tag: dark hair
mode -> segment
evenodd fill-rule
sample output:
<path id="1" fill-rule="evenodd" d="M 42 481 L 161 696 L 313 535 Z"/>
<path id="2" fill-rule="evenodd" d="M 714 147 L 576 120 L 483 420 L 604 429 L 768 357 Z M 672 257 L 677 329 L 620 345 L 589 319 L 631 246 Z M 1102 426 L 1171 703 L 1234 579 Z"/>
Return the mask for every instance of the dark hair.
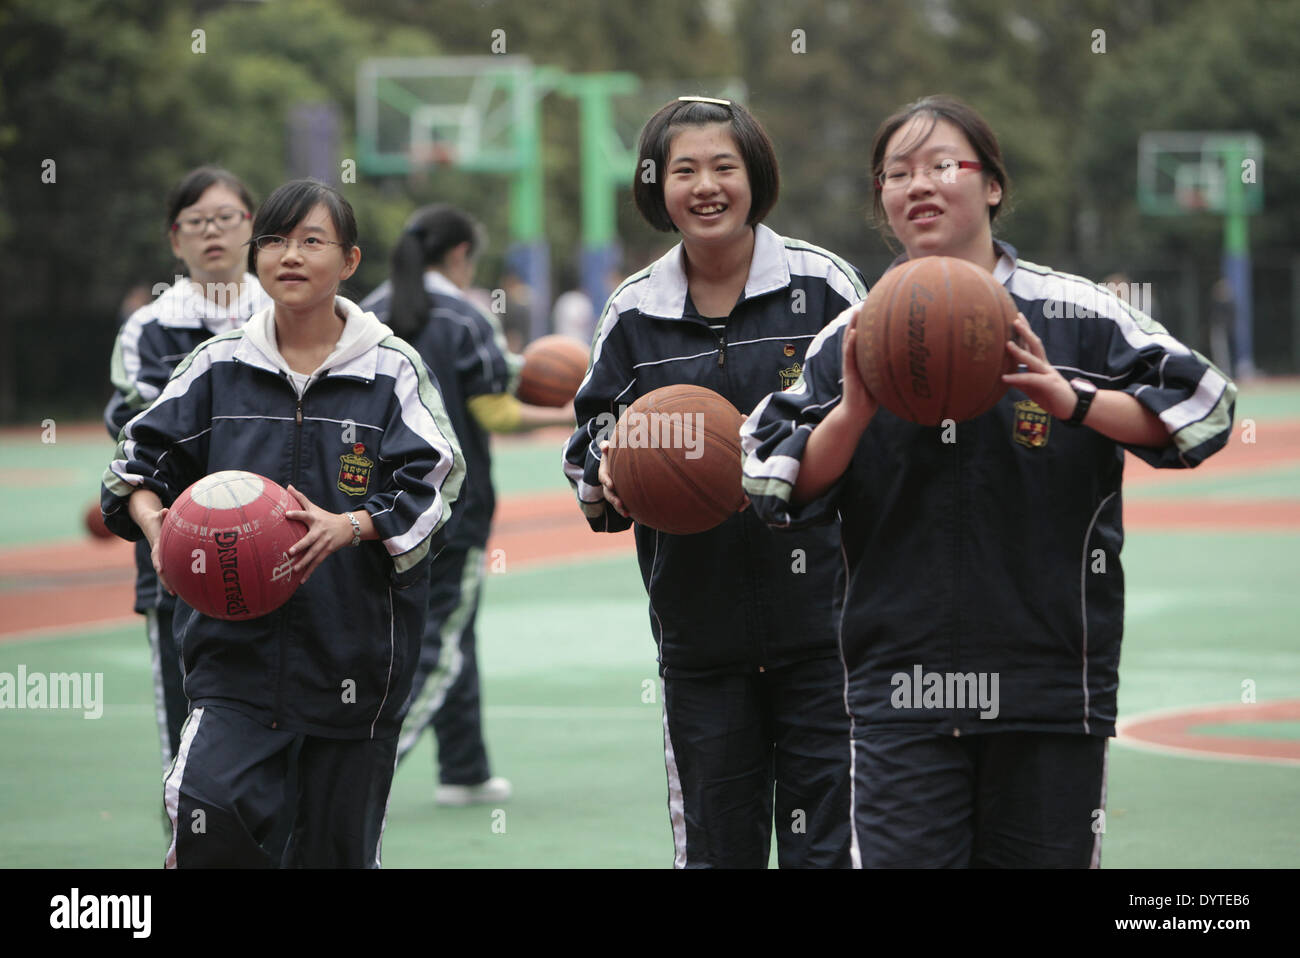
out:
<path id="1" fill-rule="evenodd" d="M 996 136 L 982 116 L 970 106 L 949 95 L 931 95 L 906 105 L 882 122 L 874 136 L 871 149 L 871 174 L 873 186 L 883 169 L 884 152 L 891 137 L 912 118 L 919 115 L 927 115 L 931 121 L 908 143 L 903 143 L 904 153 L 910 145 L 922 143 L 940 120 L 945 120 L 962 130 L 984 167 L 984 174 L 999 183 L 1002 189 L 1002 197 L 998 204 L 989 207 L 989 218 L 991 223 L 1009 197 L 1009 179 Z M 888 227 L 881 192 L 874 189 L 873 212 L 876 228 Z"/>
<path id="2" fill-rule="evenodd" d="M 751 205 L 747 221 L 750 226 L 762 221 L 775 205 L 779 192 L 779 169 L 772 142 L 758 121 L 740 104 L 677 99 L 668 103 L 652 116 L 641 132 L 637 164 L 633 180 L 634 201 L 642 217 L 655 229 L 663 232 L 676 231 L 665 205 L 662 178 L 673 138 L 685 127 L 727 124 L 743 159 L 751 192 Z"/>
<path id="3" fill-rule="evenodd" d="M 272 193 L 257 211 L 253 224 L 252 238 L 270 234 L 284 235 L 290 232 L 319 204 L 327 208 L 345 255 L 356 246 L 358 231 L 353 209 L 346 199 L 336 190 L 319 180 L 313 179 L 299 179 L 283 184 Z M 248 257 L 249 270 L 256 275 L 257 246 L 250 241 Z"/>
<path id="4" fill-rule="evenodd" d="M 256 204 L 244 183 L 231 172 L 215 166 L 201 166 L 189 172 L 171 191 L 167 200 L 168 215 L 165 228 L 168 233 L 182 210 L 198 202 L 204 192 L 215 184 L 225 185 L 238 195 L 246 210 L 251 214 L 256 208 Z"/>
<path id="5" fill-rule="evenodd" d="M 486 235 L 480 224 L 463 211 L 445 203 L 422 207 L 411 217 L 398 240 L 391 257 L 391 297 L 387 322 L 399 337 L 409 339 L 421 328 L 429 310 L 429 300 L 423 284 L 423 274 L 428 267 L 441 265 L 451 250 L 465 242 L 469 243 L 469 256 L 473 257 L 485 245 Z"/>

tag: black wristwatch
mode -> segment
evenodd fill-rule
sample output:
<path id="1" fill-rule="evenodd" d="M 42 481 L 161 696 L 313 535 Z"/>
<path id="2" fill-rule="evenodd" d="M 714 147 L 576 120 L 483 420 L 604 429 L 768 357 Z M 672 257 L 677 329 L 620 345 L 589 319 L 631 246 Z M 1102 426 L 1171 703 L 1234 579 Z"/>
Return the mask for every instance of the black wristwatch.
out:
<path id="1" fill-rule="evenodd" d="M 1077 398 L 1076 406 L 1071 417 L 1066 421 L 1066 425 L 1073 426 L 1081 425 L 1097 393 L 1097 386 L 1090 381 L 1080 378 L 1073 378 L 1069 383 Z"/>

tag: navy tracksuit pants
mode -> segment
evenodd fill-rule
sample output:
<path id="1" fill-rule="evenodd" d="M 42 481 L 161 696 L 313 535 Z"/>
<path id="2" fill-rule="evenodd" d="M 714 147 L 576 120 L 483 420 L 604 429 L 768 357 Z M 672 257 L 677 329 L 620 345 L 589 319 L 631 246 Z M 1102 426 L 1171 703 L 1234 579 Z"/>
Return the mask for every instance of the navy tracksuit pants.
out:
<path id="1" fill-rule="evenodd" d="M 483 548 L 447 546 L 432 561 L 428 611 L 419 660 L 398 745 L 398 762 L 409 754 L 425 728 L 432 725 L 436 740 L 440 783 L 448 785 L 477 785 L 490 778 L 490 768 L 482 731 L 480 684 L 477 665 L 475 625 L 483 583 L 484 557 Z"/>
<path id="2" fill-rule="evenodd" d="M 850 732 L 843 694 L 843 667 L 837 656 L 807 660 L 783 667 L 695 677 L 674 676 L 670 668 L 663 679 L 665 746 L 670 811 L 675 843 L 676 868 L 766 868 L 775 827 L 779 867 L 842 868 L 850 867 Z"/>
<path id="3" fill-rule="evenodd" d="M 267 727 L 234 708 L 199 703 L 184 726 L 179 750 L 165 781 L 164 800 L 173 825 L 173 841 L 166 858 L 167 867 L 268 868 L 281 864 L 280 848 L 274 845 L 276 828 L 291 818 L 294 826 L 283 854 L 283 867 L 326 868 L 379 868 L 380 846 L 395 763 L 396 739 L 336 739 L 302 735 Z M 295 772 L 298 786 L 290 797 L 285 784 Z"/>
<path id="4" fill-rule="evenodd" d="M 855 856 L 865 868 L 989 867 L 994 868 L 1099 868 L 1106 796 L 1107 739 L 1094 735 L 1004 731 L 959 736 L 859 729 L 855 745 Z"/>

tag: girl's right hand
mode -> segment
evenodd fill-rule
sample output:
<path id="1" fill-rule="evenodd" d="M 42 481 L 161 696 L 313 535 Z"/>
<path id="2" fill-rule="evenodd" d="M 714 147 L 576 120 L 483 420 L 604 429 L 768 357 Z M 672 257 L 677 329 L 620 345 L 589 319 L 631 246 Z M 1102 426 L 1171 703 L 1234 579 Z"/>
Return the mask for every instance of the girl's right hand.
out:
<path id="1" fill-rule="evenodd" d="M 162 570 L 160 547 L 160 534 L 163 523 L 169 511 L 166 507 L 159 510 L 142 510 L 137 521 L 150 545 L 151 560 L 155 571 L 162 587 L 169 595 L 175 595 L 174 590 L 168 585 Z"/>
<path id="2" fill-rule="evenodd" d="M 619 514 L 625 518 L 630 518 L 621 500 L 616 494 L 611 474 L 608 465 L 608 453 L 611 447 L 610 440 L 602 440 L 599 445 L 601 457 L 598 473 L 605 499 L 612 505 Z"/>

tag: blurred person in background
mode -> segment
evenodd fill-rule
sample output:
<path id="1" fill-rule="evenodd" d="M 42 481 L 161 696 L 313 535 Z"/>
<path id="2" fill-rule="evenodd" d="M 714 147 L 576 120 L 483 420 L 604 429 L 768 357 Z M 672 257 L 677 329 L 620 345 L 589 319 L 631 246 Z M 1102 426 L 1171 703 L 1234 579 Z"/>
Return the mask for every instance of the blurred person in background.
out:
<path id="1" fill-rule="evenodd" d="M 449 529 L 447 546 L 433 559 L 428 608 L 420 659 L 398 745 L 398 762 L 408 755 L 426 727 L 433 727 L 439 772 L 434 801 L 445 806 L 503 802 L 513 793 L 509 779 L 492 775 L 483 735 L 475 626 L 485 572 L 486 548 L 495 504 L 488 433 L 511 433 L 551 426 L 573 426 L 573 407 L 547 408 L 522 404 L 512 395 L 523 360 L 508 348 L 496 319 L 467 296 L 485 239 L 482 227 L 465 212 L 446 204 L 424 207 L 412 216 L 393 250 L 390 279 L 361 303 L 415 347 L 433 372 L 466 459 L 467 475 L 457 516 Z"/>
<path id="2" fill-rule="evenodd" d="M 595 309 L 591 299 L 578 283 L 576 277 L 571 269 L 562 274 L 560 286 L 566 291 L 558 296 L 552 305 L 551 322 L 551 329 L 553 333 L 570 337 L 585 343 L 590 343 L 596 318 Z"/>

